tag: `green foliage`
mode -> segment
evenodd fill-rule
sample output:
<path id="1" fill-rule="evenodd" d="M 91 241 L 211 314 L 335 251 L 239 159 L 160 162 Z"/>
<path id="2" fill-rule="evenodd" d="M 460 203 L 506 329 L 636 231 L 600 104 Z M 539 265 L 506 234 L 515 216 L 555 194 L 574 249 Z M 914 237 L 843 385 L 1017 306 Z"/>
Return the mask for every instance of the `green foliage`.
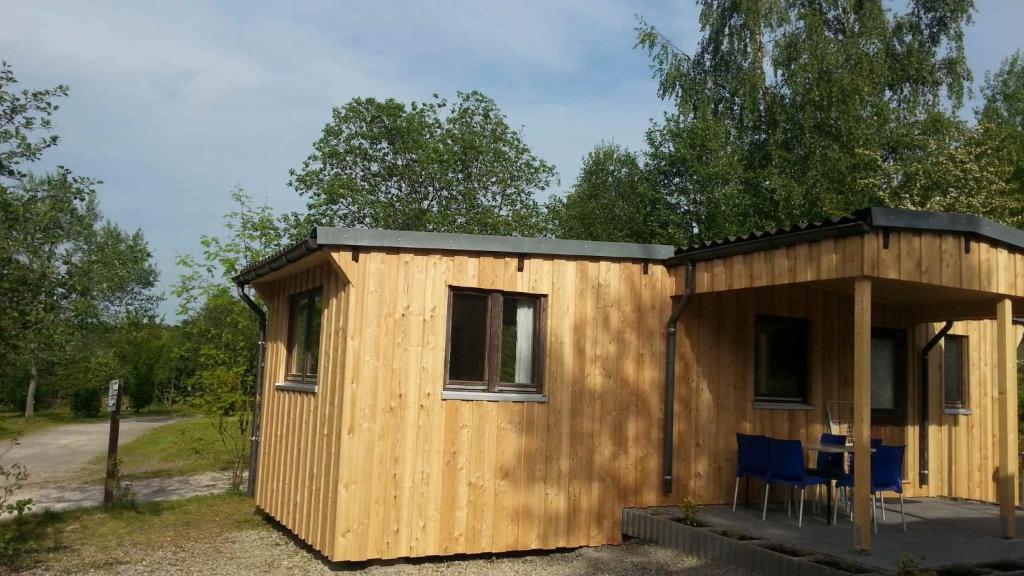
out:
<path id="1" fill-rule="evenodd" d="M 689 498 L 683 498 L 679 506 L 681 518 L 680 522 L 685 525 L 695 527 L 701 525 L 699 518 L 699 505 L 693 500 Z"/>
<path id="2" fill-rule="evenodd" d="M 896 566 L 895 576 L 934 576 L 935 572 L 921 567 L 917 558 L 909 554 L 905 553 L 900 556 Z"/>
<path id="3" fill-rule="evenodd" d="M 232 200 L 238 207 L 224 216 L 223 225 L 227 234 L 226 238 L 204 235 L 200 239 L 202 250 L 200 255 L 184 254 L 177 258 L 177 265 L 185 270 L 174 289 L 174 295 L 180 299 L 179 315 L 188 316 L 211 297 L 223 291 L 225 284 L 246 264 L 258 261 L 282 247 L 286 241 L 285 229 L 268 204 L 258 204 L 240 187 L 231 192 Z"/>
<path id="4" fill-rule="evenodd" d="M 130 233 L 104 219 L 99 209 L 94 180 L 76 176 L 62 166 L 46 176 L 31 175 L 27 165 L 40 159 L 43 152 L 58 143 L 49 118 L 57 108 L 53 100 L 68 95 L 66 86 L 47 90 L 14 92 L 17 81 L 7 64 L 0 65 L 0 301 L 16 313 L 0 314 L 0 380 L 24 380 L 26 416 L 33 414 L 36 390 L 52 386 L 57 394 L 65 390 L 64 381 L 58 378 L 90 332 L 115 328 L 130 318 L 153 318 L 159 298 L 153 291 L 158 275 L 147 244 L 141 232 Z"/>
<path id="5" fill-rule="evenodd" d="M 290 228 L 303 235 L 315 224 L 388 229 L 532 236 L 542 233 L 541 207 L 534 196 L 550 188 L 557 180 L 555 168 L 534 154 L 492 99 L 476 91 L 458 94 L 458 101 L 449 108 L 447 100 L 437 97 L 431 102 L 406 104 L 393 99 L 356 98 L 333 110 L 333 115 L 301 169 L 292 171 L 291 185 L 307 200 L 307 214 L 292 214 L 288 219 Z"/>
<path id="6" fill-rule="evenodd" d="M 59 98 L 66 97 L 68 93 L 67 86 L 59 85 L 51 89 L 39 90 L 13 90 L 14 85 L 18 83 L 13 71 L 7 62 L 0 62 L 0 186 L 4 185 L 4 179 L 21 179 L 28 175 L 21 167 L 22 163 L 38 161 L 45 150 L 58 144 L 59 137 L 55 134 L 38 134 L 51 132 L 52 128 L 51 115 L 60 108 L 53 102 Z"/>
<path id="7" fill-rule="evenodd" d="M 236 491 L 240 489 L 245 471 L 248 464 L 251 432 L 253 402 L 249 392 L 252 379 L 242 370 L 233 370 L 219 367 L 200 372 L 196 378 L 200 393 L 196 396 L 195 404 L 209 420 L 219 439 L 219 451 L 227 455 L 227 465 L 231 474 L 231 488 Z"/>
<path id="8" fill-rule="evenodd" d="M 105 389 L 94 385 L 92 386 L 83 386 L 76 389 L 71 393 L 70 406 L 73 414 L 80 417 L 87 418 L 95 418 L 99 416 L 101 411 L 101 403 L 104 398 Z"/>
<path id="9" fill-rule="evenodd" d="M 1000 184 L 1005 171 L 984 149 L 985 137 L 976 135 L 956 117 L 971 79 L 963 48 L 963 29 L 971 20 L 972 0 L 911 1 L 903 13 L 886 8 L 880 0 L 809 3 L 792 0 L 702 0 L 701 26 L 704 34 L 694 55 L 684 54 L 654 28 L 641 20 L 636 45 L 649 53 L 661 97 L 674 103 L 674 109 L 648 131 L 649 167 L 653 179 L 683 217 L 694 240 L 715 238 L 845 213 L 864 206 L 884 204 L 923 208 L 960 208 L 965 189 L 976 198 L 970 209 L 1005 221 L 1008 196 Z M 927 162 L 936 156 L 942 161 L 934 166 Z"/>
<path id="10" fill-rule="evenodd" d="M 30 499 L 22 499 L 14 500 L 14 496 L 28 478 L 28 471 L 18 463 L 4 463 L 3 458 L 17 443 L 16 439 L 8 443 L 7 447 L 0 453 L 0 519 L 14 515 L 14 520 L 6 519 L 8 524 L 18 521 L 22 515 L 31 510 L 34 502 Z M 8 565 L 20 555 L 27 543 L 24 538 L 6 533 L 0 533 L 0 565 Z"/>
<path id="11" fill-rule="evenodd" d="M 658 189 L 635 152 L 614 144 L 600 143 L 587 155 L 572 191 L 565 197 L 552 197 L 546 207 L 552 233 L 559 238 L 606 241 L 672 244 L 686 238 L 685 223 L 665 196 Z"/>

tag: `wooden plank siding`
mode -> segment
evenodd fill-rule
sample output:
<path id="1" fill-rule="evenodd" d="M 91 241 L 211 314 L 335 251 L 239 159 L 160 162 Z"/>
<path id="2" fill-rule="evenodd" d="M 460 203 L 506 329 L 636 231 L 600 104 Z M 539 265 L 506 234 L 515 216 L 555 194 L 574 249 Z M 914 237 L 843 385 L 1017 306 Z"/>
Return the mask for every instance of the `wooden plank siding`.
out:
<path id="1" fill-rule="evenodd" d="M 702 293 L 848 278 L 864 275 L 947 287 L 982 291 L 1024 298 L 1024 255 L 977 239 L 970 239 L 970 252 L 965 252 L 965 238 L 960 234 L 901 231 L 889 231 L 889 246 L 885 248 L 885 232 L 875 231 L 862 235 L 826 239 L 819 241 L 695 263 L 695 292 Z"/>
<path id="2" fill-rule="evenodd" d="M 319 550 L 329 546 L 336 528 L 338 492 L 336 488 L 343 394 L 341 375 L 347 350 L 345 329 L 347 313 L 344 280 L 330 264 L 321 264 L 270 284 L 259 285 L 258 291 L 268 305 L 268 341 L 263 389 L 261 454 L 256 495 L 257 504 L 268 514 L 289 527 L 302 539 Z M 276 390 L 273 385 L 284 380 L 286 356 L 288 297 L 292 294 L 318 287 L 323 286 L 324 311 L 322 321 L 319 390 L 316 394 Z"/>
<path id="3" fill-rule="evenodd" d="M 664 265 L 635 262 L 541 257 L 526 257 L 521 272 L 517 256 L 380 250 L 361 250 L 357 262 L 346 249 L 332 252 L 333 263 L 259 286 L 270 305 L 270 346 L 264 390 L 264 429 L 257 504 L 334 561 L 600 545 L 621 542 L 620 518 L 622 507 L 674 502 L 659 491 L 665 321 L 670 311 L 673 280 Z M 449 285 L 544 294 L 548 299 L 543 403 L 442 400 Z M 282 391 L 272 385 L 283 378 L 287 296 L 320 283 L 336 293 L 325 310 L 320 387 L 316 395 Z"/>
<path id="4" fill-rule="evenodd" d="M 932 285 L 1024 297 L 1024 256 L 973 239 L 968 253 L 959 235 L 892 231 L 887 242 L 880 231 L 696 263 L 695 292 L 680 320 L 676 364 L 674 491 L 670 497 L 660 493 L 666 319 L 684 284 L 684 267 L 630 261 L 366 248 L 323 248 L 329 261 L 255 284 L 269 308 L 261 454 L 256 498 L 258 506 L 332 560 L 343 561 L 619 544 L 622 507 L 671 504 L 686 496 L 704 504 L 731 502 L 736 458 L 735 432 L 761 433 L 813 443 L 826 428 L 826 403 L 853 399 L 853 295 L 822 282 L 867 275 L 877 284 Z M 907 495 L 996 500 L 993 470 L 997 463 L 995 324 L 990 320 L 957 322 L 952 332 L 969 337 L 969 416 L 946 415 L 941 408 L 941 345 L 930 354 L 930 486 L 918 486 L 918 352 L 939 325 L 923 324 L 911 305 L 876 300 L 872 304 L 872 325 L 908 330 L 906 425 L 872 424 L 872 436 L 906 446 Z M 450 286 L 545 294 L 548 320 L 544 334 L 543 403 L 442 400 Z M 811 321 L 810 410 L 767 410 L 754 407 L 754 327 L 757 314 L 801 317 Z M 318 392 L 313 394 L 276 390 L 285 373 L 288 296 L 322 284 L 325 302 Z"/>
<path id="5" fill-rule="evenodd" d="M 826 403 L 853 400 L 853 357 L 850 343 L 853 336 L 852 296 L 795 285 L 744 291 L 704 294 L 694 297 L 684 313 L 680 324 L 676 430 L 677 448 L 675 467 L 678 495 L 706 504 L 731 502 L 736 461 L 735 432 L 745 432 L 816 443 L 827 427 Z M 872 423 L 871 435 L 889 444 L 906 444 L 905 473 L 907 496 L 945 496 L 994 502 L 997 496 L 994 478 L 998 445 L 994 417 L 996 405 L 995 320 L 956 322 L 950 333 L 968 336 L 969 362 L 968 406 L 975 412 L 969 415 L 946 414 L 942 409 L 942 344 L 938 345 L 929 355 L 931 416 L 930 435 L 930 483 L 923 489 L 919 484 L 919 405 L 918 352 L 941 325 L 915 325 L 905 309 L 874 303 L 873 326 L 908 330 L 906 425 Z M 809 319 L 811 332 L 809 410 L 756 409 L 754 405 L 754 321 L 758 314 L 789 316 Z M 1018 343 L 1024 333 L 1017 328 Z M 815 453 L 806 454 L 809 464 Z"/>

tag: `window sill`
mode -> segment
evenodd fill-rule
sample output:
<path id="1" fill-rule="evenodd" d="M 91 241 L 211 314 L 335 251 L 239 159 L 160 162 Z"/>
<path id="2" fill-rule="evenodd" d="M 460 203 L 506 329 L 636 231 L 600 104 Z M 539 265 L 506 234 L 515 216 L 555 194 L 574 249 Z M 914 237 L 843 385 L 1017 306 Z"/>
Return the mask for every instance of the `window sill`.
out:
<path id="1" fill-rule="evenodd" d="M 810 404 L 794 402 L 774 402 L 754 401 L 754 410 L 813 410 L 814 406 Z"/>
<path id="2" fill-rule="evenodd" d="M 547 403 L 547 396 L 537 393 L 488 392 L 443 390 L 441 396 L 442 400 L 485 401 L 508 402 L 532 402 Z"/>
<path id="3" fill-rule="evenodd" d="M 274 385 L 276 390 L 289 391 L 307 393 L 316 393 L 318 389 L 318 385 L 313 383 L 285 382 L 281 382 Z"/>
<path id="4" fill-rule="evenodd" d="M 973 410 L 965 408 L 944 408 L 943 410 L 944 414 L 949 415 L 953 415 L 964 416 L 973 415 Z"/>

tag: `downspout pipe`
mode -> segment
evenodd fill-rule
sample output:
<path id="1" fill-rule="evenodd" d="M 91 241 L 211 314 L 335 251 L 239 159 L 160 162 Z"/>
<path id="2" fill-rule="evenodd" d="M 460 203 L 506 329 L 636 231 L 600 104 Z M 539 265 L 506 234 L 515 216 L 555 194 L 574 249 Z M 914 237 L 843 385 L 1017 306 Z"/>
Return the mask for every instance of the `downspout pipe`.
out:
<path id="1" fill-rule="evenodd" d="M 260 431 L 261 401 L 267 329 L 267 318 L 265 310 L 246 293 L 245 286 L 240 284 L 236 287 L 238 296 L 249 308 L 256 317 L 258 324 L 258 343 L 255 373 L 255 391 L 253 401 L 252 426 L 248 476 L 247 483 L 247 493 L 250 497 L 255 495 L 259 459 Z"/>
<path id="2" fill-rule="evenodd" d="M 929 414 L 929 371 L 928 358 L 931 351 L 946 336 L 953 326 L 953 321 L 946 321 L 942 328 L 929 340 L 921 350 L 919 359 L 920 405 L 919 448 L 919 484 L 926 487 L 929 483 L 929 446 L 928 431 L 930 423 Z"/>
<path id="3" fill-rule="evenodd" d="M 684 291 L 680 298 L 676 299 L 666 326 L 666 351 L 663 435 L 662 491 L 666 496 L 672 493 L 673 480 L 674 436 L 675 371 L 678 322 L 694 291 L 694 262 L 687 262 L 685 266 Z"/>

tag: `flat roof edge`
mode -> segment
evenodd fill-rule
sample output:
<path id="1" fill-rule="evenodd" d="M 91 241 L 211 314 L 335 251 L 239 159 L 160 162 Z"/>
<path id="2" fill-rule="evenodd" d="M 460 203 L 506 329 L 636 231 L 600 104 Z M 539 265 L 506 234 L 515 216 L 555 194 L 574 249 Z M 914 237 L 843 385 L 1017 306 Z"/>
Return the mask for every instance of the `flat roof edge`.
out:
<path id="1" fill-rule="evenodd" d="M 532 255 L 545 255 L 571 257 L 640 260 L 665 260 L 673 255 L 676 247 L 668 245 L 644 244 L 541 238 L 499 236 L 448 233 L 421 232 L 327 227 L 317 227 L 314 233 L 317 243 L 324 246 L 348 246 L 389 249 L 403 249 Z"/>
<path id="2" fill-rule="evenodd" d="M 945 232 L 972 235 L 1024 251 L 1024 231 L 974 214 L 921 211 L 907 209 L 874 207 L 870 209 L 870 222 L 874 227 L 881 228 L 915 230 L 940 233 Z"/>

